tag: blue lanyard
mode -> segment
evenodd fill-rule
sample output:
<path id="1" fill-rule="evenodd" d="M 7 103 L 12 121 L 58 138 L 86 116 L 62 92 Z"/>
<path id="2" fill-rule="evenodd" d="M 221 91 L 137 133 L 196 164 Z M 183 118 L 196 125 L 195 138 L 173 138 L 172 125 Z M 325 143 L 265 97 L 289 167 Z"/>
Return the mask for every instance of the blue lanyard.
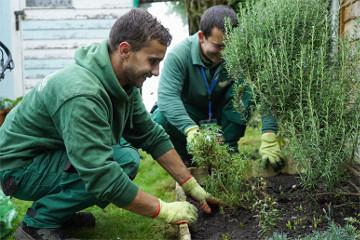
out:
<path id="1" fill-rule="evenodd" d="M 211 82 L 210 87 L 208 81 L 206 74 L 206 68 L 202 66 L 200 67 L 201 71 L 201 74 L 206 87 L 207 87 L 208 99 L 208 116 L 210 121 L 212 118 L 212 104 L 211 97 L 212 93 L 216 86 L 219 78 L 218 76 L 212 79 Z"/>

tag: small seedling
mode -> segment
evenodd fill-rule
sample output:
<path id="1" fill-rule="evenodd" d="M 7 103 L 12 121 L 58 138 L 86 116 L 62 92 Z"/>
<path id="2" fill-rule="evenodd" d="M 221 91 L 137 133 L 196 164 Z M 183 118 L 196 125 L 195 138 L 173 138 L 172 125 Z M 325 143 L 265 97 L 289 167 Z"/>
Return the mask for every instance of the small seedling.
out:
<path id="1" fill-rule="evenodd" d="M 253 209 L 258 213 L 255 217 L 259 220 L 259 224 L 258 225 L 260 228 L 259 233 L 260 237 L 263 237 L 268 235 L 273 232 L 274 227 L 276 226 L 280 216 L 279 211 L 276 207 L 277 207 L 277 203 L 270 197 L 268 196 L 263 199 L 264 200 L 259 200 L 253 205 Z"/>

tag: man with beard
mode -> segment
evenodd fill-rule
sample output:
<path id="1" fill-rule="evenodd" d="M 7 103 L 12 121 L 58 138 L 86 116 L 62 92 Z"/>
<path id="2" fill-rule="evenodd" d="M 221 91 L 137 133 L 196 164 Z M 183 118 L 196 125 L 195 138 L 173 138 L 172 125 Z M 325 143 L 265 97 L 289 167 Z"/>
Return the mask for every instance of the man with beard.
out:
<path id="1" fill-rule="evenodd" d="M 161 219 L 168 223 L 193 222 L 197 219 L 197 208 L 187 202 L 177 202 L 167 203 L 143 191 L 131 181 L 135 177 L 139 164 L 139 156 L 137 150 L 119 143 L 122 137 L 135 147 L 143 149 L 152 155 L 164 169 L 168 171 L 176 181 L 180 183 L 187 194 L 199 202 L 205 212 L 211 212 L 207 202 L 216 202 L 195 180 L 182 162 L 164 130 L 151 119 L 142 102 L 139 90 L 146 78 L 159 73 L 159 63 L 163 58 L 171 41 L 171 35 L 152 15 L 140 9 L 133 9 L 118 19 L 112 27 L 108 40 L 77 50 L 74 63 L 48 76 L 26 95 L 21 103 L 10 112 L 0 130 L 0 183 L 5 194 L 19 199 L 34 201 L 14 235 L 16 239 L 67 239 L 62 230 L 67 227 L 90 227 L 95 225 L 95 219 L 92 214 L 79 211 L 93 205 L 104 207 L 110 203 L 141 215 Z"/>
<path id="2" fill-rule="evenodd" d="M 187 165 L 192 166 L 192 157 L 188 154 L 187 147 L 197 133 L 201 124 L 216 123 L 221 126 L 225 143 L 229 146 L 229 151 L 238 152 L 238 140 L 243 136 L 251 113 L 250 109 L 253 104 L 251 91 L 249 87 L 245 88 L 242 98 L 244 109 L 242 113 L 235 111 L 233 107 L 233 87 L 234 82 L 227 74 L 221 53 L 224 48 L 225 21 L 227 17 L 232 27 L 236 27 L 238 23 L 235 11 L 228 6 L 218 5 L 206 10 L 201 17 L 200 26 L 200 31 L 189 37 L 173 48 L 164 61 L 164 66 L 160 77 L 157 106 L 153 107 L 153 119 L 164 127 L 170 137 L 175 148 Z M 263 114 L 262 121 L 262 134 L 260 151 L 263 166 L 270 166 L 277 170 L 281 169 L 283 165 L 279 144 L 276 137 L 277 123 L 274 117 L 270 114 Z M 240 78 L 239 83 L 244 82 Z"/>

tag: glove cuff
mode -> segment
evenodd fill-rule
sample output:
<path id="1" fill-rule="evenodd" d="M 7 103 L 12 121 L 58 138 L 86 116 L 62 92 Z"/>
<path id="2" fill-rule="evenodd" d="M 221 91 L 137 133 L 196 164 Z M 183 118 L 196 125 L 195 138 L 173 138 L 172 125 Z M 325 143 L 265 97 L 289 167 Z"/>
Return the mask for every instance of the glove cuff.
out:
<path id="1" fill-rule="evenodd" d="M 261 137 L 261 140 L 267 142 L 273 142 L 277 141 L 277 135 L 275 133 L 271 132 L 266 132 L 268 133 L 263 133 Z"/>
<path id="2" fill-rule="evenodd" d="M 193 125 L 185 129 L 185 131 L 184 131 L 186 136 L 187 136 L 192 133 L 195 132 L 197 132 L 199 130 L 199 126 L 197 125 Z"/>
<path id="3" fill-rule="evenodd" d="M 151 216 L 153 219 L 159 216 L 161 208 L 161 201 L 159 198 L 159 202 L 156 208 L 156 210 L 152 216 Z"/>
<path id="4" fill-rule="evenodd" d="M 195 178 L 191 176 L 191 178 L 190 178 L 182 184 L 181 185 L 182 189 L 183 187 L 184 192 L 188 193 L 189 192 L 197 185 L 198 185 L 198 184 Z"/>
<path id="5" fill-rule="evenodd" d="M 192 178 L 194 177 L 191 175 L 190 176 L 181 182 L 179 182 L 180 186 L 184 185 L 186 182 L 187 182 Z"/>

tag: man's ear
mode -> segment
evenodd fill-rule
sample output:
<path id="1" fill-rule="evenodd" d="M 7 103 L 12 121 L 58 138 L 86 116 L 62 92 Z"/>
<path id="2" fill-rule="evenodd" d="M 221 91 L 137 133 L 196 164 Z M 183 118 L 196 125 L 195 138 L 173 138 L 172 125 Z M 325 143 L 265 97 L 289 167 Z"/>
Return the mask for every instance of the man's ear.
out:
<path id="1" fill-rule="evenodd" d="M 119 53 L 121 57 L 127 58 L 128 57 L 130 53 L 132 48 L 131 49 L 131 45 L 127 42 L 126 41 L 124 42 L 119 43 L 118 50 Z"/>
<path id="2" fill-rule="evenodd" d="M 205 38 L 205 36 L 203 32 L 201 31 L 199 31 L 198 34 L 199 42 L 202 43 L 204 42 Z"/>

